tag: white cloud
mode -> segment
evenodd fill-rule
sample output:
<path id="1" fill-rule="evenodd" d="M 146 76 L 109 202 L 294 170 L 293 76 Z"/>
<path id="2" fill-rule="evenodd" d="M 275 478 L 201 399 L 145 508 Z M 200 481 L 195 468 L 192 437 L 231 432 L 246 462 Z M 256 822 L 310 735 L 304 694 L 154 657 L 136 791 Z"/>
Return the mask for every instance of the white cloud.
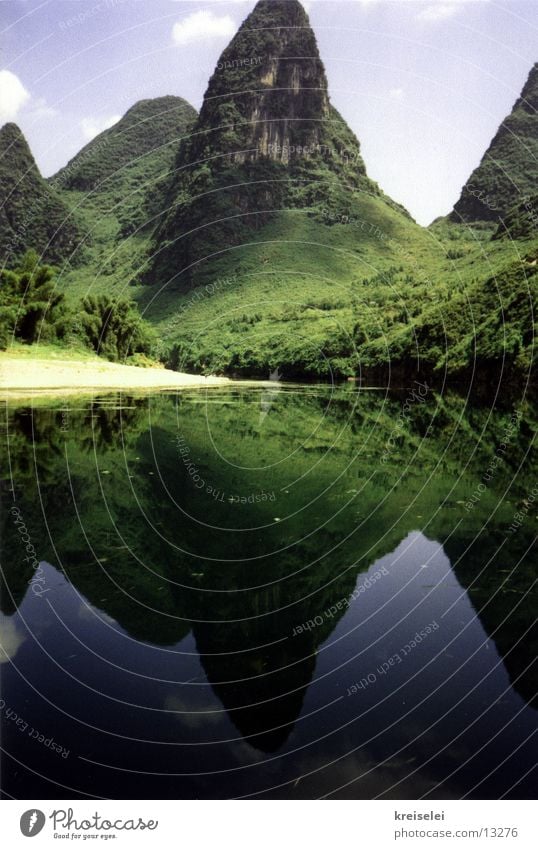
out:
<path id="1" fill-rule="evenodd" d="M 84 139 L 89 141 L 102 132 L 117 123 L 120 119 L 122 115 L 116 114 L 111 116 L 98 118 L 88 117 L 81 120 L 80 125 Z"/>
<path id="2" fill-rule="evenodd" d="M 182 46 L 197 41 L 213 38 L 228 38 L 235 34 L 237 26 L 229 15 L 219 15 L 207 10 L 193 13 L 173 25 L 172 36 L 175 43 Z"/>
<path id="3" fill-rule="evenodd" d="M 392 98 L 397 99 L 401 99 L 404 97 L 405 93 L 403 88 L 394 88 L 390 89 L 389 94 Z"/>
<path id="4" fill-rule="evenodd" d="M 458 10 L 458 6 L 455 4 L 432 4 L 427 6 L 417 14 L 417 20 L 431 22 L 447 19 L 455 15 Z"/>
<path id="5" fill-rule="evenodd" d="M 0 70 L 0 124 L 14 120 L 21 109 L 30 100 L 30 95 L 18 77 L 8 70 Z"/>
<path id="6" fill-rule="evenodd" d="M 484 4 L 489 2 L 489 0 L 427 0 L 416 16 L 416 20 L 427 22 L 434 22 L 449 19 L 462 10 L 464 6 L 480 3 Z"/>

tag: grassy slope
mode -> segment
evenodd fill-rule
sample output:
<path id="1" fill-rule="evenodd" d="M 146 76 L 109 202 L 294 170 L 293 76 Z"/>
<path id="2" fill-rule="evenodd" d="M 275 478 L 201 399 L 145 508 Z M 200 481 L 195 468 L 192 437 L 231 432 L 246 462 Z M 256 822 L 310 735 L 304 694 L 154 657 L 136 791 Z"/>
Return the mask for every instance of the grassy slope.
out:
<path id="1" fill-rule="evenodd" d="M 160 293 L 148 307 L 147 316 L 158 325 L 162 353 L 180 340 L 173 366 L 204 371 L 228 371 L 264 375 L 278 367 L 285 376 L 311 375 L 355 375 L 360 367 L 369 375 L 390 365 L 409 371 L 416 368 L 438 378 L 462 376 L 474 368 L 483 373 L 505 367 L 515 379 L 524 379 L 532 363 L 536 297 L 538 241 L 532 232 L 527 238 L 492 238 L 493 229 L 471 229 L 442 224 L 427 232 L 388 209 L 381 199 L 363 197 L 354 205 L 351 223 L 341 223 L 335 218 L 329 227 L 326 216 L 299 211 L 285 213 L 263 231 L 264 242 L 228 252 L 211 262 L 205 285 L 186 293 Z M 142 293 L 146 305 L 154 293 Z"/>
<path id="2" fill-rule="evenodd" d="M 68 279 L 70 295 L 81 294 L 90 284 L 93 290 L 133 294 L 145 315 L 156 325 L 160 340 L 158 353 L 180 370 L 267 375 L 278 366 L 285 377 L 321 375 L 354 375 L 360 367 L 369 372 L 406 363 L 414 369 L 419 353 L 421 368 L 455 376 L 475 365 L 486 370 L 507 355 L 511 370 L 525 376 L 532 358 L 533 308 L 536 301 L 536 266 L 532 265 L 538 254 L 538 242 L 532 231 L 525 239 L 493 238 L 494 228 L 470 229 L 442 223 L 427 232 L 389 207 L 380 197 L 355 196 L 348 223 L 336 210 L 296 210 L 280 213 L 244 246 L 221 253 L 202 266 L 199 287 L 184 292 L 134 285 L 145 258 L 146 239 L 138 234 L 117 241 L 107 260 L 106 272 L 71 271 Z M 109 220 L 95 215 L 97 228 L 102 228 L 106 239 Z"/>
<path id="3" fill-rule="evenodd" d="M 389 335 L 388 344 L 392 359 L 399 363 L 414 349 L 418 352 L 423 370 L 437 373 L 438 377 L 464 375 L 475 369 L 482 375 L 492 377 L 503 369 L 505 375 L 519 380 L 526 379 L 535 358 L 534 339 L 536 332 L 538 238 L 535 231 L 524 238 L 512 238 L 509 231 L 501 238 L 495 238 L 495 228 L 471 228 L 443 224 L 432 227 L 434 234 L 444 240 L 448 257 L 438 270 L 436 289 L 437 303 L 423 305 L 420 314 L 410 327 L 396 326 Z M 369 364 L 381 364 L 387 360 L 386 346 L 378 342 L 366 347 L 365 356 Z"/>
<path id="4" fill-rule="evenodd" d="M 231 370 L 262 374 L 278 366 L 287 374 L 328 374 L 331 370 L 350 375 L 356 371 L 354 329 L 358 320 L 366 337 L 379 334 L 380 327 L 389 326 L 402 314 L 413 314 L 431 289 L 429 281 L 444 253 L 433 237 L 378 197 L 355 194 L 347 205 L 348 222 L 338 212 L 315 209 L 280 212 L 247 244 L 224 252 L 207 262 L 208 270 L 202 277 L 203 283 L 193 290 L 164 292 L 155 297 L 153 289 L 143 293 L 148 317 L 157 324 L 164 351 L 177 340 L 181 346 L 176 365 L 193 369 Z"/>

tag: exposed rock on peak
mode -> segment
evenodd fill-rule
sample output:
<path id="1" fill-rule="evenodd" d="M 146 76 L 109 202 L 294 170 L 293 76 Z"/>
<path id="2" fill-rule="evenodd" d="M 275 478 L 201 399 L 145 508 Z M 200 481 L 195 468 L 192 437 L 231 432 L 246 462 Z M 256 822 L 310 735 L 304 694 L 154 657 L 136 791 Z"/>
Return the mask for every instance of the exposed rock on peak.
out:
<path id="1" fill-rule="evenodd" d="M 203 257 L 249 239 L 248 232 L 259 231 L 280 209 L 319 209 L 334 204 L 341 213 L 353 191 L 383 197 L 377 185 L 367 177 L 358 140 L 329 101 L 327 77 L 307 14 L 297 0 L 260 0 L 220 57 L 205 94 L 203 105 L 190 137 L 182 144 L 176 164 L 176 175 L 166 205 L 170 210 L 156 234 L 154 263 L 147 280 L 180 278 L 188 287 Z"/>

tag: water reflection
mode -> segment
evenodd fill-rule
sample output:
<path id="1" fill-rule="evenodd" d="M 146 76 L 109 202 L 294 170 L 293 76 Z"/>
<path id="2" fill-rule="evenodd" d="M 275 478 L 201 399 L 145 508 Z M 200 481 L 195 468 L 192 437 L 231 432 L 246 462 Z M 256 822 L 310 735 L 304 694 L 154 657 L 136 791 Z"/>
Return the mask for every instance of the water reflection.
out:
<path id="1" fill-rule="evenodd" d="M 456 396 L 421 402 L 402 420 L 402 398 L 314 388 L 281 391 L 269 400 L 254 390 L 59 403 L 9 412 L 9 474 L 2 481 L 4 505 L 16 503 L 42 568 L 47 594 L 39 598 L 28 590 L 34 574 L 9 511 L 3 510 L 2 645 L 14 664 L 3 663 L 4 688 L 14 709 L 35 716 L 73 753 L 69 766 L 7 727 L 7 751 L 28 767 L 17 771 L 8 754 L 5 760 L 6 789 L 12 796 L 56 796 L 67 783 L 74 795 L 117 796 L 118 774 L 125 797 L 211 797 L 257 794 L 307 798 L 323 795 L 366 797 L 529 795 L 537 749 L 524 741 L 536 732 L 537 654 L 532 516 L 514 533 L 508 532 L 514 514 L 532 487 L 532 458 L 525 456 L 526 474 L 514 475 L 528 449 L 533 410 L 525 409 L 511 435 L 510 451 L 470 509 L 469 504 L 514 412 L 469 408 Z"/>

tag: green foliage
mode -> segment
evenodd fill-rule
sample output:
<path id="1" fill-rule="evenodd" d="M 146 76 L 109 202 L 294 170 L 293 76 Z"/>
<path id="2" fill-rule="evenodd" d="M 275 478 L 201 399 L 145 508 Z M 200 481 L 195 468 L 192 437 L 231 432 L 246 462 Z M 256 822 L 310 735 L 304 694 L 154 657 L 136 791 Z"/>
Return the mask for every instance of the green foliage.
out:
<path id="1" fill-rule="evenodd" d="M 134 354 L 148 354 L 151 350 L 154 338 L 151 328 L 141 317 L 135 305 L 127 299 L 115 299 L 105 295 L 84 297 L 80 317 L 83 334 L 90 347 L 97 353 L 113 361 L 123 360 Z"/>
<path id="2" fill-rule="evenodd" d="M 196 117 L 196 112 L 187 101 L 173 95 L 140 101 L 132 106 L 118 122 L 92 140 L 62 169 L 49 182 L 63 190 L 101 193 L 115 191 L 120 193 L 131 173 L 136 170 L 140 178 L 145 175 L 147 179 L 169 170 L 177 144 Z"/>
<path id="3" fill-rule="evenodd" d="M 83 233 L 84 263 L 62 270 L 61 283 L 72 301 L 84 296 L 91 281 L 92 291 L 110 292 L 135 283 L 148 257 L 150 236 L 165 205 L 178 145 L 196 117 L 196 111 L 183 98 L 168 96 L 137 102 L 117 124 L 97 136 L 49 181 L 70 207 Z"/>
<path id="4" fill-rule="evenodd" d="M 258 3 L 221 56 L 208 85 L 204 103 L 190 137 L 183 142 L 177 158 L 177 172 L 169 190 L 169 211 L 156 233 L 152 248 L 153 260 L 144 277 L 146 283 L 162 283 L 181 291 L 199 283 L 213 257 L 259 238 L 266 226 L 277 219 L 283 209 L 307 210 L 319 220 L 327 210 L 340 216 L 353 207 L 352 192 L 378 197 L 383 196 L 377 184 L 367 177 L 359 142 L 329 100 L 327 80 L 314 35 L 302 5 L 279 0 Z M 385 197 L 385 205 L 408 217 L 404 210 Z M 324 222 L 328 228 L 332 222 L 326 215 Z"/>
<path id="5" fill-rule="evenodd" d="M 538 193 L 525 196 L 518 201 L 508 212 L 491 238 L 495 239 L 526 239 L 535 237 L 538 230 Z"/>
<path id="6" fill-rule="evenodd" d="M 536 63 L 530 73 L 521 95 L 515 104 L 511 113 L 501 125 L 477 169 L 473 172 L 465 186 L 450 218 L 453 222 L 498 221 L 504 217 L 519 199 L 535 194 L 538 181 L 538 135 L 536 131 L 536 118 L 538 106 L 538 63 Z"/>
<path id="7" fill-rule="evenodd" d="M 135 355 L 141 365 L 150 350 L 175 369 L 266 377 L 277 367 L 285 378 L 376 377 L 394 367 L 404 372 L 419 365 L 431 374 L 455 379 L 476 369 L 484 378 L 507 366 L 514 377 L 525 377 L 532 365 L 538 252 L 535 185 L 538 177 L 532 154 L 536 148 L 537 66 L 533 70 L 523 93 L 468 185 L 454 214 L 422 229 L 367 176 L 357 139 L 328 100 L 326 75 L 306 16 L 299 4 L 275 0 L 259 3 L 221 56 L 193 131 L 196 114 L 181 98 L 168 97 L 137 103 L 116 125 L 97 137 L 48 183 L 41 179 L 19 130 L 10 124 L 0 132 L 0 177 L 10 189 L 10 214 L 17 225 L 17 252 L 35 231 L 39 252 L 53 227 L 60 257 L 73 242 L 58 242 L 67 205 L 84 233 L 84 265 L 63 269 L 58 279 L 66 301 L 56 294 L 49 272 L 37 264 L 37 254 L 0 278 L 0 341 L 58 339 L 70 347 L 83 343 L 112 360 Z M 126 286 L 159 332 L 155 342 L 132 302 L 123 297 Z M 288 158 L 268 155 L 267 143 L 283 143 L 296 149 Z M 15 185 L 24 170 L 27 191 L 18 194 Z M 0 215 L 0 243 L 11 224 Z"/>
<path id="8" fill-rule="evenodd" d="M 53 269 L 48 266 L 39 264 L 38 254 L 34 251 L 27 251 L 19 267 L 12 271 L 0 271 L 0 347 L 4 348 L 14 339 L 28 343 L 32 343 L 42 339 L 47 340 L 56 338 L 59 323 L 66 307 L 64 295 L 57 289 Z"/>
<path id="9" fill-rule="evenodd" d="M 0 206 L 0 258 L 3 266 L 13 267 L 30 244 L 35 247 L 44 261 L 56 263 L 69 258 L 76 246 L 80 235 L 77 225 L 70 213 L 69 208 L 60 195 L 42 178 L 22 132 L 15 124 L 7 123 L 0 130 L 0 185 L 2 189 L 2 202 Z"/>

